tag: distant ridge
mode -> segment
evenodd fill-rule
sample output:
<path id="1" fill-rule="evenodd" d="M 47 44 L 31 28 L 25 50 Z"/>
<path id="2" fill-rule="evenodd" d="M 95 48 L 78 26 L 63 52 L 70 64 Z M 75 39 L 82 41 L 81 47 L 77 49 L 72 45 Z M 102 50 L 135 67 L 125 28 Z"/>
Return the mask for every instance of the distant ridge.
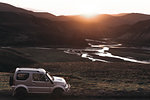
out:
<path id="1" fill-rule="evenodd" d="M 35 12 L 23 9 L 24 8 L 19 8 L 8 4 L 2 3 L 0 3 L 0 11 L 3 12 L 11 12 L 20 13 L 24 13 L 33 15 L 37 17 L 46 18 L 50 20 L 56 19 L 55 18 L 56 16 L 52 14 L 45 12 Z"/>
<path id="2" fill-rule="evenodd" d="M 143 14 L 139 13 L 131 13 L 127 14 L 119 17 L 123 20 L 124 20 L 129 24 L 135 24 L 137 22 L 146 20 L 150 19 L 150 15 Z"/>
<path id="3" fill-rule="evenodd" d="M 128 13 L 121 13 L 117 14 L 110 14 L 113 16 L 122 16 L 130 14 Z"/>
<path id="4" fill-rule="evenodd" d="M 133 43 L 137 45 L 143 45 L 144 46 L 145 45 L 150 46 L 150 20 L 144 20 L 146 21 L 142 21 L 138 22 L 130 27 L 128 30 L 123 30 L 124 32 L 125 33 L 121 35 L 118 39 L 131 43 Z"/>
<path id="5" fill-rule="evenodd" d="M 127 41 L 141 43 L 146 44 L 144 43 L 149 43 L 149 33 L 150 35 L 149 28 L 150 24 L 148 23 L 150 19 L 150 15 L 143 14 L 137 13 L 125 13 L 117 14 L 113 15 L 107 14 L 98 15 L 94 17 L 94 21 L 89 21 L 82 16 L 78 15 L 72 16 L 56 16 L 52 14 L 45 12 L 35 12 L 16 7 L 13 6 L 8 4 L 2 3 L 0 3 L 0 45 L 48 45 L 46 44 L 55 45 L 84 45 L 87 43 L 83 40 L 87 38 L 98 39 L 107 37 L 125 41 L 127 40 Z"/>

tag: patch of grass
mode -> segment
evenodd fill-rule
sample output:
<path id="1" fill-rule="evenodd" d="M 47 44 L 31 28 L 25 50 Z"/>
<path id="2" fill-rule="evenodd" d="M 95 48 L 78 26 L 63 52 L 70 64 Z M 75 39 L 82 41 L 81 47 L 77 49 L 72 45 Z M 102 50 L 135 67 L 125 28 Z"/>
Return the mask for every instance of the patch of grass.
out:
<path id="1" fill-rule="evenodd" d="M 0 72 L 0 90 L 6 90 L 10 89 L 9 82 L 9 75 L 11 74 L 7 73 Z"/>
<path id="2" fill-rule="evenodd" d="M 11 51 L 7 49 L 0 49 L 0 72 L 4 71 L 2 72 L 8 72 L 12 70 L 13 70 L 18 66 L 28 65 L 36 63 L 35 61 L 29 58 L 24 56 L 24 55 L 16 53 L 18 52 Z"/>
<path id="3" fill-rule="evenodd" d="M 118 91 L 132 92 L 134 91 L 139 93 L 143 93 L 145 91 L 150 91 L 150 69 L 149 65 L 138 64 L 132 63 L 109 63 L 91 62 L 52 62 L 54 63 L 49 63 L 39 64 L 32 66 L 27 66 L 30 67 L 34 67 L 43 68 L 50 72 L 51 75 L 57 76 L 64 77 L 71 86 L 71 91 L 72 95 L 79 95 L 94 96 L 98 96 L 103 95 L 108 93 L 112 94 Z M 6 89 L 10 89 L 9 84 L 8 86 L 9 77 L 9 73 L 0 73 L 0 90 Z"/>
<path id="4" fill-rule="evenodd" d="M 23 48 L 12 48 L 8 49 L 0 49 L 1 53 L 0 54 L 0 63 L 1 69 L 6 68 L 9 72 L 11 66 L 14 70 L 17 66 L 18 65 L 12 66 L 9 65 L 14 64 L 19 64 L 22 60 L 21 67 L 30 67 L 43 68 L 50 72 L 51 75 L 63 77 L 67 80 L 67 82 L 71 84 L 71 93 L 74 95 L 98 96 L 109 93 L 111 91 L 112 94 L 117 91 L 128 91 L 129 93 L 133 91 L 141 93 L 146 91 L 150 91 L 150 69 L 149 65 L 126 62 L 105 63 L 99 62 L 91 62 L 87 60 L 83 59 L 78 56 L 65 54 L 63 51 L 60 51 L 56 49 L 49 49 Z M 0 90 L 6 89 L 10 89 L 10 88 L 8 84 L 9 78 L 9 74 L 7 73 L 0 73 Z M 29 63 L 30 61 L 34 61 L 38 63 L 30 65 L 25 65 L 25 63 Z M 3 66 L 3 65 L 7 65 L 8 66 Z"/>
<path id="5" fill-rule="evenodd" d="M 87 61 L 89 61 L 78 56 L 72 55 L 67 54 L 62 51 L 58 50 L 54 48 L 45 48 L 39 47 L 41 48 L 37 47 L 24 47 L 22 48 L 1 48 L 0 51 L 0 71 L 7 72 L 14 70 L 15 70 L 15 68 L 19 66 L 19 67 L 24 66 L 32 65 L 37 63 L 41 63 L 58 62 L 70 62 Z"/>
<path id="6" fill-rule="evenodd" d="M 71 55 L 64 53 L 64 52 L 54 48 L 41 48 L 43 47 L 39 48 L 37 47 L 34 47 L 30 48 L 13 48 L 17 51 L 18 51 L 22 52 L 25 56 L 38 62 L 41 63 L 57 62 L 73 62 L 84 61 L 88 61 L 80 57 L 75 55 Z"/>
<path id="7" fill-rule="evenodd" d="M 33 67 L 42 67 L 49 71 L 52 75 L 55 75 L 65 77 L 68 82 L 69 83 L 70 83 L 72 87 L 71 88 L 72 94 L 77 95 L 101 95 L 101 93 L 106 93 L 109 91 L 119 91 L 133 92 L 131 91 L 139 92 L 139 90 L 146 91 L 150 91 L 150 69 L 149 65 L 140 64 L 132 63 L 126 63 L 128 62 L 120 63 L 109 63 L 91 62 L 59 62 L 55 63 L 47 63 L 40 65 L 36 65 Z"/>

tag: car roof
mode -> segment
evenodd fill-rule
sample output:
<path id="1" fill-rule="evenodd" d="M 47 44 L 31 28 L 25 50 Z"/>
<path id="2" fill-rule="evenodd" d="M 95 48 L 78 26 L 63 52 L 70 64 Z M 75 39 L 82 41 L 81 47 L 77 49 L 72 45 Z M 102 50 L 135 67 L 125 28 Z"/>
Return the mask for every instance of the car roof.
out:
<path id="1" fill-rule="evenodd" d="M 47 72 L 42 68 L 16 68 L 16 72 L 34 72 L 43 73 L 43 74 Z"/>

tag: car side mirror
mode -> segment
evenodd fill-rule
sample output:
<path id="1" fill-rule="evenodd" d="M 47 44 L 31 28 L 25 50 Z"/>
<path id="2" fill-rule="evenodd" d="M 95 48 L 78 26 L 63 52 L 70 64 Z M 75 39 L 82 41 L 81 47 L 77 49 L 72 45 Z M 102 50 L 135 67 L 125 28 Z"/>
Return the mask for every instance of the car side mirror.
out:
<path id="1" fill-rule="evenodd" d="M 46 77 L 46 82 L 51 82 L 49 83 L 54 84 L 53 81 L 47 78 Z"/>
<path id="2" fill-rule="evenodd" d="M 50 81 L 47 77 L 45 81 L 48 82 Z"/>

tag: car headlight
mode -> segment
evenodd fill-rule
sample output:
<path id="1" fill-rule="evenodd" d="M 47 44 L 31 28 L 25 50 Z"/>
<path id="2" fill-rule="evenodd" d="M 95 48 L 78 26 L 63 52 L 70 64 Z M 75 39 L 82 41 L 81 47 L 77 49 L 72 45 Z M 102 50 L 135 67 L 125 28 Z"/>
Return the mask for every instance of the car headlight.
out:
<path id="1" fill-rule="evenodd" d="M 64 87 L 66 87 L 66 84 L 61 85 Z"/>

